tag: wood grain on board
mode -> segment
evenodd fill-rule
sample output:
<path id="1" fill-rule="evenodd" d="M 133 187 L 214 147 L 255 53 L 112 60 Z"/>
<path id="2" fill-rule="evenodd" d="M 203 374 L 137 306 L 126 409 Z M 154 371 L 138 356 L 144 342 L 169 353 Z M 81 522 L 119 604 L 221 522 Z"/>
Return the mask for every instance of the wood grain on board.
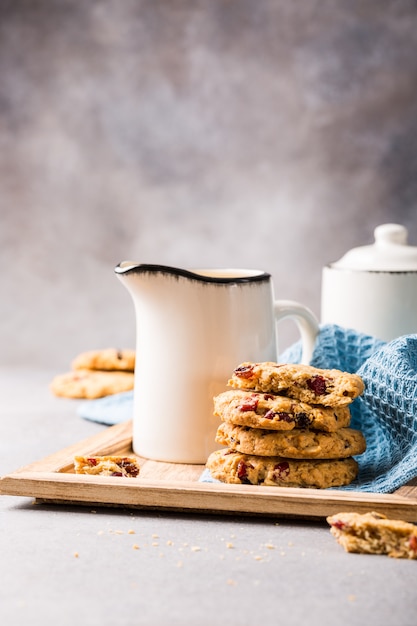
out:
<path id="1" fill-rule="evenodd" d="M 137 479 L 74 474 L 73 461 L 74 455 L 132 455 L 132 430 L 131 421 L 105 429 L 97 435 L 77 443 L 5 476 L 0 479 L 0 494 L 32 497 L 41 502 L 102 506 L 122 506 L 128 508 L 143 508 L 200 512 L 309 518 L 322 518 L 343 511 L 365 512 L 375 510 L 390 517 L 417 523 L 417 481 L 413 481 L 391 494 L 378 494 L 338 490 L 329 490 L 233 485 L 198 482 L 205 466 L 167 463 L 154 461 L 138 457 L 141 468 L 140 475 Z"/>

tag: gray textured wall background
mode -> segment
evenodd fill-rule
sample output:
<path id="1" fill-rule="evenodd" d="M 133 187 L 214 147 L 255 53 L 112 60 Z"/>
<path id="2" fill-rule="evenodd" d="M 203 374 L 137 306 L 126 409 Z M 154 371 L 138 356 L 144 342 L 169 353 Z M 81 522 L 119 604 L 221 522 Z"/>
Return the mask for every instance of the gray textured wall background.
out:
<path id="1" fill-rule="evenodd" d="M 392 220 L 408 226 L 411 243 L 417 244 L 417 3 L 409 1 L 359 1 L 313 0 L 295 3 L 284 0 L 138 1 L 0 0 L 0 166 L 1 356 L 4 363 L 45 365 L 65 370 L 76 352 L 97 347 L 134 345 L 134 315 L 130 297 L 113 273 L 113 267 L 123 258 L 179 266 L 255 266 L 273 273 L 277 296 L 301 300 L 319 314 L 321 267 L 354 246 L 371 242 L 374 226 Z"/>

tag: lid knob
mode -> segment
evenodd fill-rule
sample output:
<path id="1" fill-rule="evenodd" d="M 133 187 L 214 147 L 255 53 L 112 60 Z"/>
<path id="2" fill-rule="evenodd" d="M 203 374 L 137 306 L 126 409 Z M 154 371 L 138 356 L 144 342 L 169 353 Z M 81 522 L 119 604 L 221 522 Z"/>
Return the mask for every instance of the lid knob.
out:
<path id="1" fill-rule="evenodd" d="M 374 233 L 375 241 L 377 245 L 395 244 L 400 245 L 407 245 L 408 233 L 407 229 L 403 226 L 398 224 L 382 224 L 375 228 Z"/>

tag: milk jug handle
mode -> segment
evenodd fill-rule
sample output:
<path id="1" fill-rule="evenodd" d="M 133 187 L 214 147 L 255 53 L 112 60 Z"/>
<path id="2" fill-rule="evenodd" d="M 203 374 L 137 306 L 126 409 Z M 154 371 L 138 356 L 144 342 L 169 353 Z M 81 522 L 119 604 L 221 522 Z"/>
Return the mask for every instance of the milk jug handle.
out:
<path id="1" fill-rule="evenodd" d="M 274 302 L 274 314 L 276 323 L 285 318 L 292 318 L 296 322 L 301 336 L 302 344 L 302 353 L 301 364 L 309 364 L 312 358 L 315 343 L 319 330 L 319 323 L 312 311 L 306 307 L 294 301 L 286 300 L 278 300 Z"/>

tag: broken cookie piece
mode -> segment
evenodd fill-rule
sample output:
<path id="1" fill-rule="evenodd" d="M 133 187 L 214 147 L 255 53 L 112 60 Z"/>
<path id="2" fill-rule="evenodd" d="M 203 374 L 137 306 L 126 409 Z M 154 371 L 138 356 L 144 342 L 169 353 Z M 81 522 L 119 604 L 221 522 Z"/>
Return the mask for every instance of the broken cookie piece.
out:
<path id="1" fill-rule="evenodd" d="M 109 456 L 92 456 L 88 457 L 82 456 L 74 456 L 74 468 L 76 474 L 84 474 L 135 478 L 139 475 L 140 467 L 135 457 Z"/>
<path id="2" fill-rule="evenodd" d="M 417 559 L 417 526 L 401 520 L 395 520 L 389 519 L 384 515 L 374 512 L 363 514 L 342 512 L 332 516 L 327 517 L 327 521 L 330 525 L 330 530 L 332 534 L 347 552 L 374 554 L 384 554 L 390 557 L 399 558 Z"/>

